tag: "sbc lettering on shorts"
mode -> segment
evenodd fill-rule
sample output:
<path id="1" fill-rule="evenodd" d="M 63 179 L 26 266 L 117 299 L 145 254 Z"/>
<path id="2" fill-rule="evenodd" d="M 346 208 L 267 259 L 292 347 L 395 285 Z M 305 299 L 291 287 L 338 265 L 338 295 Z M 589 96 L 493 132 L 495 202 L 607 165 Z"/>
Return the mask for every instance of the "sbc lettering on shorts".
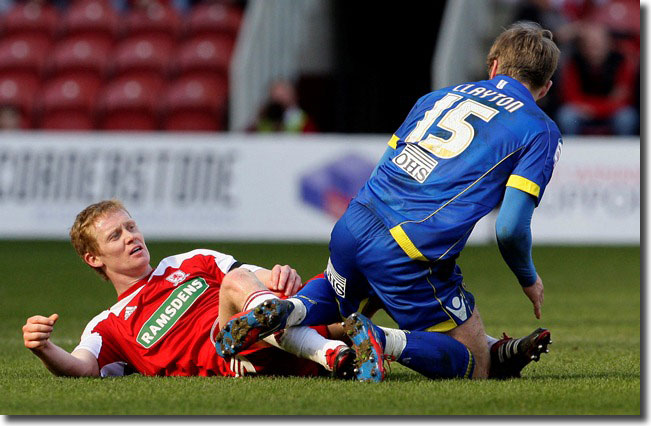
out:
<path id="1" fill-rule="evenodd" d="M 329 258 L 325 275 L 327 279 L 333 288 L 336 294 L 341 297 L 345 297 L 346 283 L 346 278 L 340 275 L 334 268 Z"/>
<path id="2" fill-rule="evenodd" d="M 146 322 L 143 325 L 137 336 L 137 342 L 145 348 L 148 349 L 158 342 L 174 325 L 192 305 L 209 287 L 205 280 L 201 278 L 196 278 L 177 287 Z"/>

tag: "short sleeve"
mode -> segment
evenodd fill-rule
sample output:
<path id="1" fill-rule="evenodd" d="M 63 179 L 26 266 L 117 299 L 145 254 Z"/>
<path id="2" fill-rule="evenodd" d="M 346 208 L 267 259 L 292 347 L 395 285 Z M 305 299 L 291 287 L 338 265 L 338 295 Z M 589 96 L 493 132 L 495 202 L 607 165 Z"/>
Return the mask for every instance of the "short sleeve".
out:
<path id="1" fill-rule="evenodd" d="M 560 158 L 562 146 L 562 139 L 559 132 L 555 131 L 549 131 L 540 134 L 535 137 L 524 147 L 516 165 L 506 184 L 507 187 L 512 187 L 523 191 L 536 197 L 536 206 L 540 203 L 545 189 L 551 178 L 555 165 Z"/>
<path id="2" fill-rule="evenodd" d="M 84 331 L 81 337 L 80 342 L 74 350 L 83 349 L 88 351 L 97 358 L 100 369 L 103 369 L 106 365 L 123 360 L 117 347 L 114 342 L 109 329 L 109 318 L 112 314 L 107 310 L 98 315 L 89 322 Z"/>

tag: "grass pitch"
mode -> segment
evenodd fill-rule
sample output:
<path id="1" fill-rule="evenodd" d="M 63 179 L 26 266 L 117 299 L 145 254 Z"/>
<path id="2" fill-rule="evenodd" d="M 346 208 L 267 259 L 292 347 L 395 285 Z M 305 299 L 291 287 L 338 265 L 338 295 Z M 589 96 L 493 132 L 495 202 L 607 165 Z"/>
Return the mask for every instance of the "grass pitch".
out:
<path id="1" fill-rule="evenodd" d="M 640 247 L 534 247 L 534 260 L 546 286 L 542 321 L 534 318 L 532 308 L 494 246 L 468 246 L 459 260 L 468 288 L 474 293 L 488 333 L 498 338 L 504 330 L 513 337 L 527 334 L 539 325 L 551 329 L 554 342 L 548 355 L 524 369 L 523 378 L 505 381 L 429 380 L 393 362 L 387 380 L 379 385 L 338 381 L 321 378 L 166 378 L 134 376 L 108 379 L 78 379 L 53 377 L 23 345 L 21 327 L 29 315 L 60 313 L 52 340 L 67 350 L 73 350 L 88 320 L 115 302 L 115 291 L 81 263 L 67 242 L 0 241 L 0 268 L 3 280 L 0 286 L 0 340 L 2 351 L 0 362 L 0 414 L 133 415 L 455 415 L 640 415 Z M 294 265 L 305 280 L 322 271 L 327 259 L 326 245 L 284 244 L 149 243 L 153 264 L 168 255 L 199 247 L 212 248 L 234 255 L 238 260 L 269 267 L 278 262 Z M 394 325 L 382 312 L 374 319 L 381 325 Z"/>

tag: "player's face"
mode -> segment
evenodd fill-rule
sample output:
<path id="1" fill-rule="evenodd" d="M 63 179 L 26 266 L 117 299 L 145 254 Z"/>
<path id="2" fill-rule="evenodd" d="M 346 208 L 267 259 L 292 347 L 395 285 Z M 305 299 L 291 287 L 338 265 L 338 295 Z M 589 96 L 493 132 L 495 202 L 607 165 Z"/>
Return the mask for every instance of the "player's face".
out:
<path id="1" fill-rule="evenodd" d="M 150 256 L 143 237 L 138 228 L 135 221 L 123 210 L 119 210 L 102 215 L 95 223 L 95 233 L 100 254 L 96 257 L 106 269 L 107 274 L 111 275 L 112 272 L 139 278 L 149 271 Z"/>

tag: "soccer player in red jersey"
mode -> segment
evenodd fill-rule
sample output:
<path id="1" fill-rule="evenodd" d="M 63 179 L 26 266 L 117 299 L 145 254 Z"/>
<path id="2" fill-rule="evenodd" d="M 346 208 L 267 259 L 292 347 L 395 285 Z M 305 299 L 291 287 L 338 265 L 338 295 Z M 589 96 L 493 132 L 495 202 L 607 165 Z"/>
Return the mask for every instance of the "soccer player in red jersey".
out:
<path id="1" fill-rule="evenodd" d="M 134 220 L 120 202 L 112 200 L 93 204 L 79 214 L 70 231 L 71 241 L 81 258 L 114 286 L 118 297 L 117 303 L 93 318 L 88 324 L 77 347 L 70 354 L 49 340 L 59 315 L 29 317 L 23 329 L 24 344 L 38 357 L 53 374 L 67 376 L 113 376 L 137 372 L 144 375 L 173 376 L 239 376 L 253 374 L 313 376 L 332 371 L 341 378 L 349 374 L 355 352 L 340 341 L 326 339 L 328 332 L 325 326 L 312 328 L 296 327 L 280 336 L 270 336 L 234 357 L 225 359 L 215 355 L 214 334 L 237 312 L 254 307 L 268 299 L 294 295 L 302 286 L 301 278 L 292 267 L 277 265 L 270 270 L 238 262 L 231 256 L 211 250 L 200 249 L 165 258 L 155 268 L 150 265 L 150 256 L 143 237 Z"/>

